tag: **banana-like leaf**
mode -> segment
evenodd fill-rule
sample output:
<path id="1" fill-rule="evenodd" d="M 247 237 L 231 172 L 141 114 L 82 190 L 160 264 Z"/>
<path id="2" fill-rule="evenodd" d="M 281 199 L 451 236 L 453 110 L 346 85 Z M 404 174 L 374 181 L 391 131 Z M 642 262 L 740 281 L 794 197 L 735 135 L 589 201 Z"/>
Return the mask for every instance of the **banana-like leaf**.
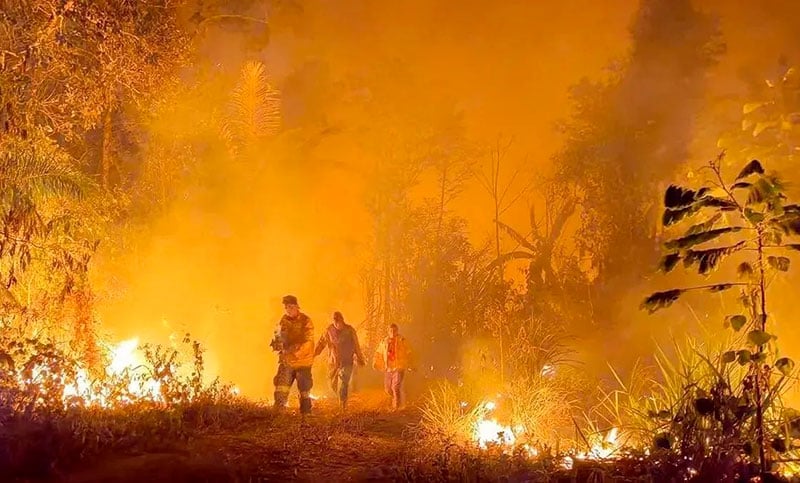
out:
<path id="1" fill-rule="evenodd" d="M 529 240 L 514 229 L 508 225 L 500 221 L 496 220 L 496 222 L 500 228 L 504 231 L 521 246 L 526 248 L 532 252 L 536 252 L 538 248 Z"/>

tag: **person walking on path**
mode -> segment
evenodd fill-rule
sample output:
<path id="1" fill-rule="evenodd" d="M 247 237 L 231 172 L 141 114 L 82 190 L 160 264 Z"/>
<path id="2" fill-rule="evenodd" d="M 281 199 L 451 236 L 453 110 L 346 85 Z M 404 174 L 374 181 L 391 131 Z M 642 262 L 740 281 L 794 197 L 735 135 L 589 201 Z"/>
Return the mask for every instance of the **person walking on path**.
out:
<path id="1" fill-rule="evenodd" d="M 322 334 L 316 346 L 315 357 L 328 348 L 329 380 L 333 392 L 338 395 L 342 410 L 346 408 L 350 384 L 354 363 L 364 367 L 365 363 L 355 328 L 345 322 L 342 313 L 337 311 L 333 315 L 333 321 Z"/>

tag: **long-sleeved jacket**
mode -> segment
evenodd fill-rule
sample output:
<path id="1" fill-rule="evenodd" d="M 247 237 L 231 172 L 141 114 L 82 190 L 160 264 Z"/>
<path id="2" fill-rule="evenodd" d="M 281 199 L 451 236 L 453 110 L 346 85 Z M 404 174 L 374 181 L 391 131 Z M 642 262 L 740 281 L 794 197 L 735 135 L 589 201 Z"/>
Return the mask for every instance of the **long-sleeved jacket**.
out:
<path id="1" fill-rule="evenodd" d="M 281 352 L 279 358 L 280 363 L 296 368 L 303 367 L 309 367 L 313 364 L 314 355 L 313 324 L 311 320 L 307 315 L 300 313 L 297 317 L 291 318 L 286 315 L 282 317 L 279 323 L 281 332 L 284 342 L 284 348 Z"/>
<path id="2" fill-rule="evenodd" d="M 402 336 L 398 334 L 394 339 L 387 337 L 380 342 L 376 350 L 373 360 L 372 367 L 377 370 L 381 371 L 400 370 L 409 369 L 412 365 L 412 353 L 409 345 L 406 339 Z M 389 360 L 390 345 L 394 345 L 395 354 L 393 362 Z"/>
<path id="3" fill-rule="evenodd" d="M 337 329 L 334 324 L 330 324 L 321 336 L 316 346 L 315 355 L 319 355 L 325 348 L 329 348 L 329 364 L 333 367 L 340 367 L 352 365 L 354 362 L 354 356 L 360 361 L 364 360 L 355 328 L 345 323 L 341 329 Z"/>

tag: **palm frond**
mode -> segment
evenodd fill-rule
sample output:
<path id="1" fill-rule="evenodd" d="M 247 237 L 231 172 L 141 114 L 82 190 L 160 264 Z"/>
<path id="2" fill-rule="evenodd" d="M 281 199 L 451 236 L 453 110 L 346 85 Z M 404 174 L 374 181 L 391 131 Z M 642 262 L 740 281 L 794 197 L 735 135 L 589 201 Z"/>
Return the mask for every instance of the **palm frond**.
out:
<path id="1" fill-rule="evenodd" d="M 260 62 L 248 62 L 242 69 L 239 80 L 232 93 L 230 105 L 230 112 L 225 124 L 225 130 L 244 141 L 249 141 L 277 133 L 281 126 L 281 102 L 280 93 L 269 80 L 264 64 Z"/>
<path id="2" fill-rule="evenodd" d="M 27 140 L 13 139 L 0 146 L 0 192 L 16 191 L 34 199 L 41 199 L 49 197 L 62 197 L 83 198 L 93 186 L 93 182 L 76 168 L 72 159 L 50 140 L 34 136 Z"/>

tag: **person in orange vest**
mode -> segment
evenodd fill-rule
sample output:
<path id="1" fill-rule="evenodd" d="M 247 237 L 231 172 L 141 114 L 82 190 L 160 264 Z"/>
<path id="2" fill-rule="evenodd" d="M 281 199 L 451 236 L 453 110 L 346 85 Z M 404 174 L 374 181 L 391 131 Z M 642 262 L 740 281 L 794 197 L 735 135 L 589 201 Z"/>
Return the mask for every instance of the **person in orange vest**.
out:
<path id="1" fill-rule="evenodd" d="M 389 335 L 380 342 L 374 356 L 372 367 L 377 370 L 385 373 L 384 380 L 385 390 L 391 398 L 393 410 L 402 409 L 404 401 L 403 386 L 405 372 L 411 368 L 412 354 L 407 340 L 400 334 L 397 324 L 391 324 L 389 328 Z"/>
<path id="2" fill-rule="evenodd" d="M 279 328 L 271 345 L 279 354 L 279 367 L 273 380 L 274 386 L 274 406 L 278 409 L 284 409 L 288 402 L 288 395 L 292 385 L 296 380 L 300 399 L 300 408 L 301 414 L 306 415 L 310 413 L 312 408 L 310 394 L 313 384 L 311 369 L 314 358 L 313 323 L 307 315 L 301 312 L 297 298 L 291 294 L 282 298 L 285 312 L 280 320 Z"/>
<path id="3" fill-rule="evenodd" d="M 341 408 L 345 410 L 348 397 L 350 380 L 353 372 L 353 366 L 356 361 L 361 366 L 365 365 L 364 359 L 360 346 L 355 328 L 346 323 L 341 312 L 337 311 L 333 315 L 333 322 L 323 333 L 316 345 L 315 356 L 321 354 L 327 347 L 329 354 L 329 381 L 332 389 L 339 397 Z"/>

